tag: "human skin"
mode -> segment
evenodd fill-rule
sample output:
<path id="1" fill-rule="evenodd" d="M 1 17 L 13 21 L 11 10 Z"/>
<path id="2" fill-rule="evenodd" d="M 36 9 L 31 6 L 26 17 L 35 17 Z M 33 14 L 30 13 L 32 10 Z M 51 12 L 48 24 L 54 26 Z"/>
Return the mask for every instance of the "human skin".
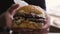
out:
<path id="1" fill-rule="evenodd" d="M 18 10 L 17 8 L 20 6 L 18 4 L 14 4 L 7 10 L 7 12 L 5 12 L 4 14 L 2 14 L 3 16 L 0 17 L 1 19 L 0 19 L 1 20 L 2 18 L 1 17 L 5 17 L 6 20 L 5 21 L 6 21 L 6 27 L 10 29 L 12 28 L 12 20 L 13 20 L 13 17 L 16 12 Z M 47 14 L 45 15 L 46 16 L 46 21 L 44 26 L 42 26 L 42 28 L 40 28 L 42 31 L 47 30 L 49 28 L 49 22 L 50 22 L 50 19 L 49 16 Z M 17 9 L 17 10 L 16 9 Z M 3 19 L 4 20 L 4 19 Z"/>

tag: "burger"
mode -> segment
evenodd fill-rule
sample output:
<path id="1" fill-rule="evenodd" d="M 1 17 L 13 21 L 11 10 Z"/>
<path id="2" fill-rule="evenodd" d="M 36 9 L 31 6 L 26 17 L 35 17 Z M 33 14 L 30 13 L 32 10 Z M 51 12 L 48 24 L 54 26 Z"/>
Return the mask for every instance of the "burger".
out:
<path id="1" fill-rule="evenodd" d="M 16 29 L 18 28 L 24 31 L 25 29 L 27 32 L 27 28 L 29 32 L 30 31 L 33 30 L 31 31 L 38 30 L 44 25 L 45 21 L 45 13 L 43 9 L 41 7 L 33 5 L 26 5 L 28 6 L 24 6 L 18 9 L 15 14 L 14 17 L 13 22 L 13 26 L 12 24 L 13 28 L 17 28 Z"/>

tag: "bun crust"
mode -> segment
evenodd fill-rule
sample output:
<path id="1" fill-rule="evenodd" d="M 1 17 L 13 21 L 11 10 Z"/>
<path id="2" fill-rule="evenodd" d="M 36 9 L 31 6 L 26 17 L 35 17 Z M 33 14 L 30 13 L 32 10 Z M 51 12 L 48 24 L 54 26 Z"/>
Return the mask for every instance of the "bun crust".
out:
<path id="1" fill-rule="evenodd" d="M 32 5 L 29 5 L 22 7 L 18 10 L 17 11 L 18 14 L 20 10 L 20 13 L 22 9 L 24 12 L 30 13 L 41 14 L 43 13 L 43 10 L 37 6 Z"/>

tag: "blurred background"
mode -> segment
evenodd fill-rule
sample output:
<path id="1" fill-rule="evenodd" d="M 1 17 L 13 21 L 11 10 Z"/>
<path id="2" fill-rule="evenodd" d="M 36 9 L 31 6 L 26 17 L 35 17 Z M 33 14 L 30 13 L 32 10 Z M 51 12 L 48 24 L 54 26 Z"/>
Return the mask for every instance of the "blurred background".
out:
<path id="1" fill-rule="evenodd" d="M 50 32 L 56 32 L 54 33 L 59 32 L 60 34 L 60 0 L 45 0 L 46 2 L 46 6 L 47 12 L 50 16 L 51 20 L 50 18 L 50 23 L 51 27 L 50 28 Z"/>

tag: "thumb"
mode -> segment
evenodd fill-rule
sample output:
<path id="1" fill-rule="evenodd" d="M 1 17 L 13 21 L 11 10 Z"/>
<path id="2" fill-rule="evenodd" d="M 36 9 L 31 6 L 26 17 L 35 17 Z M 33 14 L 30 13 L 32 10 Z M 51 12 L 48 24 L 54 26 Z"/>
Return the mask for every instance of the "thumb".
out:
<path id="1" fill-rule="evenodd" d="M 49 15 L 46 14 L 46 20 L 45 24 L 42 29 L 48 29 L 50 25 L 50 19 Z"/>
<path id="2" fill-rule="evenodd" d="M 15 12 L 16 11 L 13 11 L 19 7 L 19 4 L 14 4 L 9 8 L 9 12 L 12 16 Z"/>

